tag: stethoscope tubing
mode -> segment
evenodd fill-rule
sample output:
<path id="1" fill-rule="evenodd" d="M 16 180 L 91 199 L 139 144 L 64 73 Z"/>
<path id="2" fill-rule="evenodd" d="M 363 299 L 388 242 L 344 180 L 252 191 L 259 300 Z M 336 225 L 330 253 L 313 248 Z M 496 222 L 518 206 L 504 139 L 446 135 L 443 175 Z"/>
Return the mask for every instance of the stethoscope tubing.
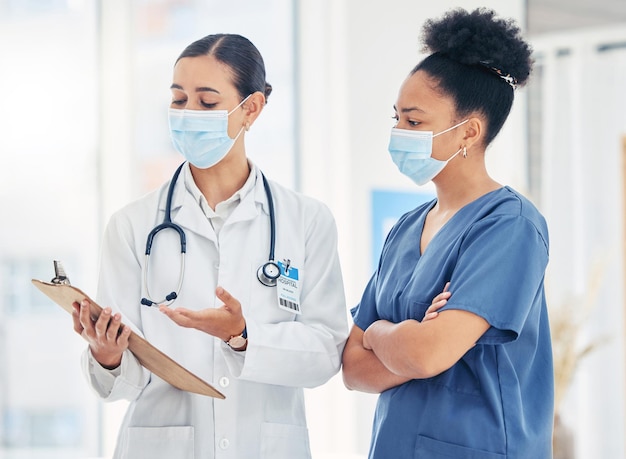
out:
<path id="1" fill-rule="evenodd" d="M 174 190 L 178 178 L 185 163 L 183 162 L 176 170 L 169 185 L 166 201 L 164 220 L 150 231 L 147 237 L 144 262 L 143 280 L 146 296 L 141 299 L 141 304 L 148 306 L 170 305 L 175 301 L 182 287 L 185 269 L 186 237 L 184 230 L 171 220 L 171 209 Z M 155 236 L 161 231 L 167 229 L 173 229 L 179 234 L 181 250 L 179 276 L 177 288 L 160 301 L 154 301 L 149 291 L 148 280 L 149 262 Z M 261 171 L 262 180 L 268 203 L 270 226 L 270 244 L 268 261 L 261 266 L 257 272 L 257 278 L 264 285 L 270 287 L 276 286 L 278 277 L 280 277 L 280 269 L 274 258 L 276 233 L 274 202 L 269 183 Z"/>

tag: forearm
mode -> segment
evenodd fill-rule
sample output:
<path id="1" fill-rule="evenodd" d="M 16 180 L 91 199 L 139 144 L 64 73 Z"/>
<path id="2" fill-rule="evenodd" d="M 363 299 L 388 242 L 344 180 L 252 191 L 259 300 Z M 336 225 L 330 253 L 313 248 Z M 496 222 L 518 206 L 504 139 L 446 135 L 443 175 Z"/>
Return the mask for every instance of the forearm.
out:
<path id="1" fill-rule="evenodd" d="M 363 348 L 363 331 L 355 325 L 351 333 L 343 353 L 342 361 L 344 366 L 342 370 L 344 383 L 348 389 L 371 393 L 379 393 L 391 388 L 407 382 L 411 378 L 400 376 L 390 371 L 378 358 L 373 351 Z"/>
<path id="2" fill-rule="evenodd" d="M 430 350 L 425 346 L 428 341 L 424 335 L 428 333 L 428 327 L 423 327 L 417 320 L 407 320 L 396 324 L 382 319 L 373 323 L 364 333 L 364 340 L 366 347 L 371 348 L 372 352 L 385 368 L 392 373 L 410 379 L 417 379 L 431 377 L 439 372 L 431 367 L 433 363 Z"/>
<path id="3" fill-rule="evenodd" d="M 269 384 L 311 388 L 323 384 L 339 371 L 341 352 L 345 338 L 345 331 L 326 327 L 321 324 L 305 324 L 296 321 L 267 324 L 247 319 L 248 344 L 245 354 L 232 351 L 223 346 L 225 357 L 230 370 L 234 375 L 242 379 Z"/>
<path id="4" fill-rule="evenodd" d="M 344 363 L 342 373 L 345 386 L 349 389 L 369 393 L 379 393 L 409 381 L 410 379 L 395 374 L 388 370 L 371 350 L 362 349 L 354 349 L 344 352 Z"/>

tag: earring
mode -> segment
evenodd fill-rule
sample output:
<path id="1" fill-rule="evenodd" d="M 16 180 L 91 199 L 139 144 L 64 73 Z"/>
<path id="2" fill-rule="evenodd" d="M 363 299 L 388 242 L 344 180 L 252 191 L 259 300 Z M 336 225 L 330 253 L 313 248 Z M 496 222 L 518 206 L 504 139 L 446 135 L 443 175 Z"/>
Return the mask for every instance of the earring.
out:
<path id="1" fill-rule="evenodd" d="M 462 155 L 465 160 L 467 157 L 467 150 L 465 145 L 463 148 L 463 150 Z"/>
<path id="2" fill-rule="evenodd" d="M 249 122 L 246 122 L 245 125 L 245 131 L 249 131 L 250 127 L 250 126 Z"/>

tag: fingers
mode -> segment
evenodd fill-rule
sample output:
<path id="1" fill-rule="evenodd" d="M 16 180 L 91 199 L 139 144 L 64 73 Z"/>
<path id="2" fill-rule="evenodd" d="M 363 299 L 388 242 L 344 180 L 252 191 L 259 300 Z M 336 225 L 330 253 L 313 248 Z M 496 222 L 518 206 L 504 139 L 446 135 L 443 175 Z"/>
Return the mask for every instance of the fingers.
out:
<path id="1" fill-rule="evenodd" d="M 159 306 L 159 311 L 166 315 L 173 321 L 180 326 L 184 327 L 189 328 L 193 327 L 194 322 L 195 312 L 184 308 L 178 308 L 172 309 L 166 306 Z"/>
<path id="2" fill-rule="evenodd" d="M 217 298 L 221 300 L 226 308 L 235 314 L 239 314 L 241 310 L 241 305 L 239 301 L 235 298 L 227 291 L 222 287 L 217 287 L 216 294 Z"/>
<path id="3" fill-rule="evenodd" d="M 79 303 L 75 302 L 74 302 L 72 306 L 73 308 L 72 314 L 73 326 L 74 331 L 79 334 L 82 334 L 83 330 L 83 328 L 80 322 L 80 307 Z"/>
<path id="4" fill-rule="evenodd" d="M 103 309 L 95 323 L 95 327 L 96 336 L 101 340 L 106 339 L 105 337 L 107 329 L 111 320 L 111 316 L 112 312 L 109 307 Z"/>
<path id="5" fill-rule="evenodd" d="M 73 303 L 74 310 L 72 315 L 74 322 L 74 330 L 85 338 L 92 345 L 96 344 L 99 349 L 101 347 L 113 350 L 118 348 L 125 349 L 128 345 L 128 340 L 131 331 L 129 327 L 123 326 L 121 322 L 121 316 L 119 313 L 113 314 L 111 308 L 104 308 L 101 312 L 99 317 L 94 321 L 91 315 L 90 306 L 89 302 L 85 300 L 80 303 Z"/>
<path id="6" fill-rule="evenodd" d="M 422 322 L 433 319 L 437 317 L 439 313 L 438 310 L 446 304 L 446 300 L 442 300 L 441 302 L 435 303 L 429 307 L 425 313 L 424 317 L 422 320 Z"/>
<path id="7" fill-rule="evenodd" d="M 446 292 L 445 288 L 443 292 L 439 294 L 433 299 L 432 304 L 434 304 L 440 301 L 449 299 L 451 296 L 451 292 L 447 291 Z"/>
<path id="8" fill-rule="evenodd" d="M 128 348 L 131 331 L 130 327 L 122 325 L 120 313 L 112 314 L 111 308 L 104 308 L 97 317 L 91 315 L 91 305 L 87 300 L 83 300 L 80 304 L 74 302 L 72 314 L 74 325 L 74 330 L 82 336 L 88 343 L 93 357 L 104 367 L 110 369 L 116 368 L 121 364 L 123 352 Z"/>
<path id="9" fill-rule="evenodd" d="M 122 330 L 117 333 L 118 334 L 117 341 L 118 346 L 124 349 L 128 348 L 129 342 L 129 338 L 131 334 L 131 330 L 129 326 L 121 325 L 121 329 Z M 120 323 L 121 324 L 121 320 Z"/>
<path id="10" fill-rule="evenodd" d="M 114 315 L 106 331 L 106 337 L 108 341 L 115 341 L 121 331 L 121 317 L 119 313 Z"/>
<path id="11" fill-rule="evenodd" d="M 444 287 L 443 291 L 434 298 L 432 303 L 430 307 L 426 310 L 425 315 L 422 322 L 433 319 L 438 316 L 438 311 L 447 304 L 447 300 L 451 297 L 451 292 L 448 291 L 451 282 L 447 282 Z"/>
<path id="12" fill-rule="evenodd" d="M 427 312 L 422 320 L 422 323 L 435 318 L 437 317 L 439 313 L 436 311 L 432 311 L 434 312 Z"/>
<path id="13" fill-rule="evenodd" d="M 78 314 L 79 323 L 82 329 L 80 334 L 84 333 L 88 336 L 95 336 L 95 332 L 94 325 L 91 319 L 90 314 L 90 310 L 89 303 L 85 300 L 80 303 Z"/>

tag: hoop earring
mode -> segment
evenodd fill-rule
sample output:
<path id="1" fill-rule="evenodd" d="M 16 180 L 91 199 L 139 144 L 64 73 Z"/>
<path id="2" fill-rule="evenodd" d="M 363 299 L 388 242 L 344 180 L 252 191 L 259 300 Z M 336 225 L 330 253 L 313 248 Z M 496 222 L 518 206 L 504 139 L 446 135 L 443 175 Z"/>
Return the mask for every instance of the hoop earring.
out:
<path id="1" fill-rule="evenodd" d="M 245 131 L 249 131 L 250 127 L 250 123 L 248 122 L 246 122 L 245 125 Z"/>
<path id="2" fill-rule="evenodd" d="M 463 150 L 462 155 L 465 160 L 467 157 L 467 150 L 465 145 L 463 148 Z"/>

